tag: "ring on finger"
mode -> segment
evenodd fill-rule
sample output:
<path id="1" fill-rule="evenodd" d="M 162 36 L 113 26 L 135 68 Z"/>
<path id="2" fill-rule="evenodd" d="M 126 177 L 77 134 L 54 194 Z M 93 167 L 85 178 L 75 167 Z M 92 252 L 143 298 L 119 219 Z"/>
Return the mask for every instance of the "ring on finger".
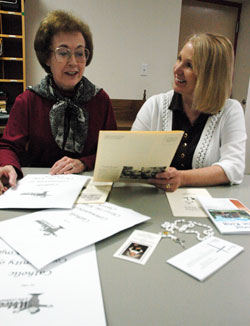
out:
<path id="1" fill-rule="evenodd" d="M 70 163 L 70 166 L 73 171 L 74 167 L 73 163 Z"/>
<path id="2" fill-rule="evenodd" d="M 171 184 L 169 183 L 166 184 L 166 189 L 170 189 L 171 188 Z"/>

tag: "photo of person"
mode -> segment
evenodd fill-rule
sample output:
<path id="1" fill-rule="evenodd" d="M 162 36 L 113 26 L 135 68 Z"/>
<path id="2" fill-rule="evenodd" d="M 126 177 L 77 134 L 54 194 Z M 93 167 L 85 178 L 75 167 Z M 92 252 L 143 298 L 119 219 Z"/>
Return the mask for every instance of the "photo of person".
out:
<path id="1" fill-rule="evenodd" d="M 122 255 L 124 255 L 134 259 L 141 259 L 143 255 L 146 251 L 148 248 L 148 246 L 147 246 L 132 242 L 123 253 Z"/>

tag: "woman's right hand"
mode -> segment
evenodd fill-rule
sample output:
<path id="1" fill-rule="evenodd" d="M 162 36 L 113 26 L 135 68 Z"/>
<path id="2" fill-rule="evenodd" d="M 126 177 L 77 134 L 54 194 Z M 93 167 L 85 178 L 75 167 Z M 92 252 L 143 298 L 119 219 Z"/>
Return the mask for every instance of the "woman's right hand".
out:
<path id="1" fill-rule="evenodd" d="M 181 186 L 182 182 L 182 176 L 180 171 L 173 167 L 169 167 L 165 172 L 157 173 L 154 179 L 148 179 L 148 182 L 153 185 L 160 189 L 164 190 L 166 192 L 173 192 L 176 190 Z"/>
<path id="2" fill-rule="evenodd" d="M 9 165 L 5 165 L 7 166 L 0 167 L 0 195 L 5 192 L 8 188 L 9 187 L 16 186 L 17 173 L 16 172 L 13 166 Z"/>

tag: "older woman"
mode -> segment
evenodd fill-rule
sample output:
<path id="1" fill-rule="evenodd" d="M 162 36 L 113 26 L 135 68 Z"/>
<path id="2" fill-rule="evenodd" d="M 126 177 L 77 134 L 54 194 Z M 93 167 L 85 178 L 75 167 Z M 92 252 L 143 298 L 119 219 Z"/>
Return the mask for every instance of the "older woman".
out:
<path id="1" fill-rule="evenodd" d="M 205 186 L 223 184 L 238 184 L 242 182 L 245 165 L 245 148 L 246 136 L 244 114 L 241 105 L 235 100 L 229 98 L 231 92 L 234 57 L 232 44 L 225 36 L 210 34 L 198 34 L 191 37 L 181 51 L 174 66 L 174 74 L 173 91 L 151 97 L 141 108 L 131 130 L 184 130 L 184 135 L 171 164 L 167 171 L 157 174 L 155 179 L 149 179 L 150 183 L 166 191 L 175 191 L 178 187 L 191 186 Z"/>
<path id="2" fill-rule="evenodd" d="M 34 45 L 37 57 L 41 65 L 47 73 L 45 77 L 38 86 L 28 88 L 25 92 L 18 96 L 11 110 L 9 119 L 0 143 L 0 193 L 6 190 L 6 185 L 15 186 L 17 176 L 22 176 L 21 166 L 46 167 L 51 167 L 50 174 L 75 173 L 93 169 L 95 160 L 99 130 L 108 129 L 116 129 L 116 124 L 110 99 L 103 89 L 97 87 L 87 79 L 83 75 L 86 66 L 90 64 L 93 54 L 92 36 L 88 25 L 70 14 L 63 11 L 52 11 L 41 23 L 36 34 Z"/>

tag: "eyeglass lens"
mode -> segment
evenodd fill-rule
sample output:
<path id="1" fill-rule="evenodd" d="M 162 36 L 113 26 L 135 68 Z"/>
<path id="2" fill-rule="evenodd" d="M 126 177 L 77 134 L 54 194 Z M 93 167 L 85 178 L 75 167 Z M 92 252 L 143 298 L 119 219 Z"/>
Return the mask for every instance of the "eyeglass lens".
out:
<path id="1" fill-rule="evenodd" d="M 57 61 L 62 63 L 68 61 L 72 56 L 72 54 L 74 54 L 75 59 L 76 61 L 81 63 L 88 59 L 89 55 L 89 50 L 86 48 L 80 48 L 78 49 L 73 53 L 72 52 L 70 49 L 62 47 L 61 48 L 59 47 L 54 51 L 55 55 Z"/>

